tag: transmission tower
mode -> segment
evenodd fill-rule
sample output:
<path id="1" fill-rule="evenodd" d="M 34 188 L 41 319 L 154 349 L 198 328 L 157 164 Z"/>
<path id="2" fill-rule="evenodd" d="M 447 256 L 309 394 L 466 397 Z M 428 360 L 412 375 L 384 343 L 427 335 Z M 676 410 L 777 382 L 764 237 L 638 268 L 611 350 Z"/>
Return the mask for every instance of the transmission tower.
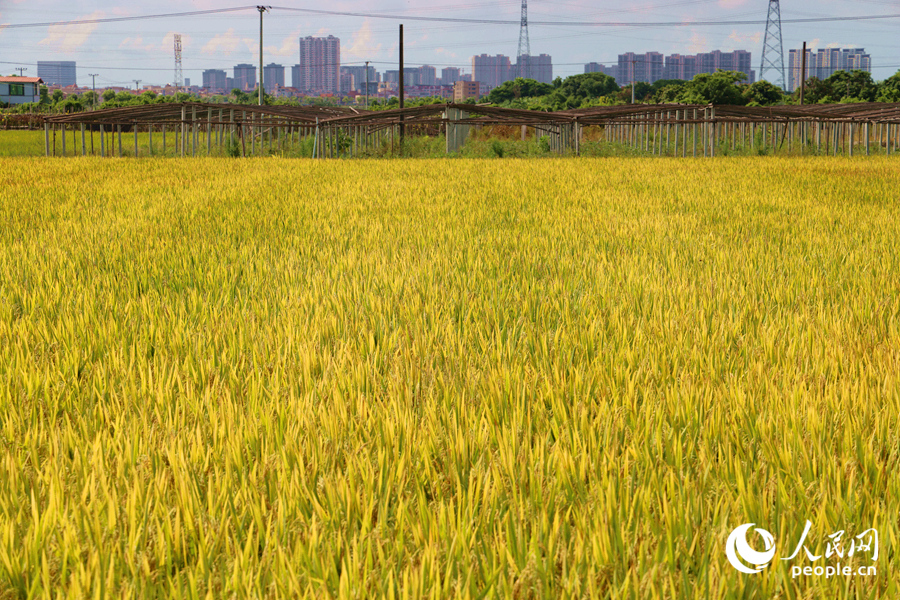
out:
<path id="1" fill-rule="evenodd" d="M 176 92 L 180 90 L 183 86 L 182 54 L 182 43 L 181 34 L 174 34 L 174 45 L 175 67 L 175 79 L 174 84 L 176 88 Z"/>
<path id="2" fill-rule="evenodd" d="M 522 0 L 521 11 L 520 31 L 517 56 L 517 76 L 526 78 L 530 77 L 530 68 L 526 67 L 524 57 L 530 57 L 530 44 L 528 31 L 527 10 L 527 0 Z"/>
<path id="3" fill-rule="evenodd" d="M 780 6 L 779 0 L 769 0 L 768 15 L 762 57 L 759 80 L 765 79 L 765 73 L 772 70 L 776 71 L 777 78 L 770 81 L 786 91 L 786 83 L 781 23 Z"/>

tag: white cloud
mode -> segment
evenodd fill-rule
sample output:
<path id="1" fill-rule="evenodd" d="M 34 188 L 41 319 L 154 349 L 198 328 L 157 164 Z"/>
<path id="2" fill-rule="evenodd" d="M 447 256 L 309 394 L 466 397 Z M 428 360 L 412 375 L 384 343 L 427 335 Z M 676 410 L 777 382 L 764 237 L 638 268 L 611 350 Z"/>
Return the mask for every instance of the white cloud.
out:
<path id="1" fill-rule="evenodd" d="M 265 56 L 290 57 L 299 57 L 299 38 L 303 28 L 298 28 L 290 33 L 282 39 L 280 46 L 265 46 L 264 49 Z"/>
<path id="2" fill-rule="evenodd" d="M 47 37 L 40 41 L 39 44 L 50 46 L 60 52 L 71 52 L 77 49 L 86 43 L 98 26 L 96 22 L 76 25 L 52 25 L 48 27 Z M 87 15 L 78 17 L 73 20 L 84 20 L 99 19 L 104 17 L 105 13 L 99 10 Z"/>
<path id="3" fill-rule="evenodd" d="M 703 36 L 698 32 L 694 31 L 689 39 L 688 50 L 689 52 L 694 53 L 705 52 L 708 46 L 707 38 Z"/>
<path id="4" fill-rule="evenodd" d="M 140 50 L 144 50 L 148 51 L 153 49 L 153 44 L 145 44 L 143 39 L 140 35 L 134 38 L 130 37 L 125 38 L 118 46 L 119 49 Z"/>
<path id="5" fill-rule="evenodd" d="M 343 53 L 342 59 L 370 60 L 381 52 L 382 44 L 373 44 L 373 38 L 371 24 L 367 17 L 359 29 L 352 36 L 350 45 Z M 353 62 L 353 60 L 346 60 L 343 62 Z"/>
<path id="6" fill-rule="evenodd" d="M 763 33 L 758 31 L 756 32 L 743 34 L 739 33 L 734 29 L 727 39 L 734 43 L 732 44 L 728 44 L 729 49 L 746 49 L 747 46 L 756 47 L 762 43 Z"/>
<path id="7" fill-rule="evenodd" d="M 230 28 L 223 34 L 218 34 L 206 43 L 201 49 L 201 54 L 219 54 L 230 55 L 237 50 L 242 40 L 236 36 L 234 28 Z"/>

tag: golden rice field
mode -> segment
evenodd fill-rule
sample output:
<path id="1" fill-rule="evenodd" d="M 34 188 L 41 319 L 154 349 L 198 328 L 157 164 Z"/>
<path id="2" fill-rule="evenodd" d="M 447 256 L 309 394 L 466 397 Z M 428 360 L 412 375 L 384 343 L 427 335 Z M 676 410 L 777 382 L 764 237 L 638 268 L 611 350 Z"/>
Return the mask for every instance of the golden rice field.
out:
<path id="1" fill-rule="evenodd" d="M 12 158 L 0 160 L 0 598 L 899 598 L 900 421 L 900 160 L 891 158 L 855 159 L 301 161 L 276 159 L 145 160 Z M 789 565 L 827 564 L 788 558 L 810 519 L 809 550 L 821 556 L 832 532 L 878 529 L 881 553 L 841 562 L 878 567 L 874 577 L 792 577 Z M 779 546 L 774 565 L 747 576 L 731 567 L 724 551 L 731 530 L 747 522 L 771 532 Z"/>

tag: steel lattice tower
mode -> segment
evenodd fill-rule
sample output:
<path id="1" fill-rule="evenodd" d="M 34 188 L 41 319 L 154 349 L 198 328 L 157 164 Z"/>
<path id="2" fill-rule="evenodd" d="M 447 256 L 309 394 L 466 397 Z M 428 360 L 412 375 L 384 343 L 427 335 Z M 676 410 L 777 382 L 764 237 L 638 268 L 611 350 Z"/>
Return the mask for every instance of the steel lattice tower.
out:
<path id="1" fill-rule="evenodd" d="M 180 34 L 174 34 L 174 45 L 175 67 L 175 79 L 174 83 L 176 90 L 180 90 L 183 86 L 182 54 L 182 42 Z"/>
<path id="2" fill-rule="evenodd" d="M 762 60 L 758 80 L 764 80 L 766 71 L 775 70 L 779 79 L 770 82 L 786 90 L 786 83 L 781 23 L 780 6 L 779 0 L 769 0 L 768 15 L 762 55 Z"/>
<path id="3" fill-rule="evenodd" d="M 522 0 L 521 11 L 520 31 L 517 56 L 517 77 L 530 77 L 530 68 L 526 67 L 523 60 L 523 56 L 530 57 L 530 44 L 528 31 L 527 10 L 527 0 Z"/>

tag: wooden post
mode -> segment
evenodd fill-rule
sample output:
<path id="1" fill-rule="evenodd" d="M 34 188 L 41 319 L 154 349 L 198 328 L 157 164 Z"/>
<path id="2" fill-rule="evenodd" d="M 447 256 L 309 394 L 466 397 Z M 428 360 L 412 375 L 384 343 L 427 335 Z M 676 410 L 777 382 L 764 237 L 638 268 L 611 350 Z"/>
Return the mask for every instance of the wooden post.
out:
<path id="1" fill-rule="evenodd" d="M 870 156 L 870 124 L 867 120 L 864 127 L 865 128 L 864 132 L 865 138 L 865 150 L 866 156 Z"/>
<path id="2" fill-rule="evenodd" d="M 698 153 L 697 150 L 698 125 L 697 123 L 698 117 L 698 110 L 694 108 L 693 114 L 694 112 L 693 135 L 693 157 L 696 158 Z"/>
<path id="3" fill-rule="evenodd" d="M 50 156 L 50 138 L 49 127 L 50 129 L 49 123 L 45 121 L 44 125 L 45 141 L 45 156 L 48 157 Z"/>
<path id="4" fill-rule="evenodd" d="M 134 132 L 134 148 L 135 152 L 134 155 L 136 159 L 139 155 L 138 150 L 138 124 L 134 122 L 133 126 Z"/>
<path id="5" fill-rule="evenodd" d="M 851 122 L 849 124 L 849 157 L 853 157 L 854 152 L 855 134 L 855 123 Z"/>
<path id="6" fill-rule="evenodd" d="M 60 130 L 61 132 L 61 155 L 64 157 L 66 154 L 66 141 L 65 128 L 65 124 L 63 123 Z"/>
<path id="7" fill-rule="evenodd" d="M 207 152 L 207 156 L 209 156 L 211 152 L 212 125 L 212 111 L 209 109 L 207 109 Z"/>
<path id="8" fill-rule="evenodd" d="M 153 146 L 152 131 L 153 127 L 152 124 L 148 124 L 148 156 L 152 157 L 153 153 Z"/>
<path id="9" fill-rule="evenodd" d="M 166 126 L 164 123 L 161 127 L 162 137 L 162 155 L 165 156 L 167 147 L 166 142 Z"/>
<path id="10" fill-rule="evenodd" d="M 186 130 L 186 106 L 183 105 L 181 110 L 180 143 L 180 154 L 182 158 L 185 156 L 186 150 L 186 142 L 185 138 Z"/>
<path id="11" fill-rule="evenodd" d="M 101 150 L 101 156 L 105 157 L 106 156 L 105 151 L 105 133 L 103 124 L 100 124 L 99 128 L 100 132 Z"/>

